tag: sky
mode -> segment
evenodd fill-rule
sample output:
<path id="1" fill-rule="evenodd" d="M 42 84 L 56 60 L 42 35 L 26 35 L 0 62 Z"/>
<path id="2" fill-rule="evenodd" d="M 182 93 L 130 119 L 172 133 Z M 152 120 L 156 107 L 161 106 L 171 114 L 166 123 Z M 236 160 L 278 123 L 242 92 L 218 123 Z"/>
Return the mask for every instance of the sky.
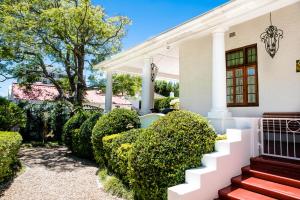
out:
<path id="1" fill-rule="evenodd" d="M 227 2 L 227 0 L 92 0 L 93 4 L 104 7 L 108 16 L 115 16 L 120 15 L 129 17 L 132 21 L 132 23 L 128 28 L 127 36 L 123 39 L 123 50 L 133 47 L 152 37 L 161 33 L 190 19 L 210 10 L 215 7 Z M 13 81 L 11 80 L 0 84 L 0 96 L 7 96 L 9 87 Z"/>

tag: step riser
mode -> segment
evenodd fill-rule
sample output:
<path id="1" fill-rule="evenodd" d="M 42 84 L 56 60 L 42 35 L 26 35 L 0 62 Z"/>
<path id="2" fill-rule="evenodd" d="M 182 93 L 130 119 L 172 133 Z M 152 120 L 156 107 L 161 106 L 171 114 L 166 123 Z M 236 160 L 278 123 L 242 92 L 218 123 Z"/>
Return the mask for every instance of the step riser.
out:
<path id="1" fill-rule="evenodd" d="M 237 187 L 238 187 L 254 192 L 261 194 L 278 199 L 285 200 L 299 200 L 299 198 L 296 198 L 282 194 L 269 190 L 252 185 L 243 183 L 239 181 L 234 181 L 236 180 L 232 179 L 232 184 Z"/>
<path id="2" fill-rule="evenodd" d="M 261 163 L 254 163 L 256 164 L 251 163 L 251 168 L 255 170 L 263 172 L 272 174 L 289 178 L 300 180 L 300 171 L 296 170 L 289 169 L 278 166 L 274 166 L 270 167 L 271 166 Z"/>
<path id="3" fill-rule="evenodd" d="M 242 175 L 235 177 L 231 179 L 231 186 L 226 187 L 219 191 L 219 198 L 224 200 L 231 199 L 247 200 L 260 199 L 264 199 L 268 200 L 272 199 L 289 200 L 300 200 L 300 161 L 290 160 L 280 158 L 276 158 L 264 156 L 260 156 L 262 157 L 251 158 L 250 166 L 244 167 L 242 169 Z"/>
<path id="4" fill-rule="evenodd" d="M 278 162 L 275 160 L 279 158 L 274 158 L 274 161 L 260 158 L 252 158 L 250 161 L 251 170 L 252 169 L 258 171 L 259 171 L 272 174 L 289 178 L 299 180 L 300 182 L 300 162 L 294 161 L 294 163 L 288 163 L 290 162 L 284 160 Z"/>
<path id="5" fill-rule="evenodd" d="M 264 173 L 258 172 L 260 171 L 256 172 L 255 171 L 248 169 L 250 168 L 242 168 L 242 174 L 245 176 L 250 176 L 273 182 L 286 185 L 293 187 L 298 188 L 300 189 L 300 181 L 297 181 L 292 179 L 288 179 L 283 177 L 270 175 Z"/>

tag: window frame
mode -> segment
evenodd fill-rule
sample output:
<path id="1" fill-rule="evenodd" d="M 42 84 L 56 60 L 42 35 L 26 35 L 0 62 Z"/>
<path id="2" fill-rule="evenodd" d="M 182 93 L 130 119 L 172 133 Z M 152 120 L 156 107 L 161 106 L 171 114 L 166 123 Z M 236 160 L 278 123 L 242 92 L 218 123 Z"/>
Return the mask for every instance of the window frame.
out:
<path id="1" fill-rule="evenodd" d="M 226 51 L 225 55 L 226 69 L 226 101 L 228 96 L 227 73 L 228 71 L 232 71 L 233 75 L 233 85 L 230 87 L 233 87 L 233 103 L 228 103 L 227 101 L 227 107 L 255 107 L 259 106 L 259 96 L 258 75 L 258 59 L 257 44 L 251 44 L 253 45 L 249 45 L 242 47 Z M 243 102 L 245 103 L 236 103 L 236 75 L 235 73 L 237 69 L 243 69 Z M 227 55 L 231 53 L 237 52 L 239 51 L 243 51 L 243 64 L 228 66 L 227 59 Z M 248 68 L 251 68 L 249 67 L 254 67 L 255 71 L 254 78 L 255 76 L 255 93 L 249 93 L 248 90 L 248 86 L 252 84 L 248 84 Z M 248 59 L 247 50 L 251 48 L 255 48 L 256 50 L 256 61 L 254 62 L 248 62 Z M 256 102 L 254 103 L 248 103 L 248 95 L 250 94 L 256 94 Z"/>

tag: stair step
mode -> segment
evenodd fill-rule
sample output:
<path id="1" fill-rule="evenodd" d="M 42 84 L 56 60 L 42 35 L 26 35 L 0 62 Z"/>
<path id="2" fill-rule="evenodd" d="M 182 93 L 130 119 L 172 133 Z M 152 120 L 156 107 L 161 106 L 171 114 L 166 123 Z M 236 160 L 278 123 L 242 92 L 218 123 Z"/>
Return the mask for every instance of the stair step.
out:
<path id="1" fill-rule="evenodd" d="M 254 192 L 278 199 L 300 200 L 300 189 L 281 184 L 253 177 L 239 176 L 232 178 L 232 184 L 237 187 L 240 187 L 246 190 L 250 190 L 250 191 Z"/>
<path id="2" fill-rule="evenodd" d="M 233 186 L 229 186 L 219 191 L 219 199 L 222 200 L 260 200 L 274 200 L 276 199 L 267 196 L 250 191 L 245 189 L 239 188 Z"/>
<path id="3" fill-rule="evenodd" d="M 250 165 L 242 168 L 242 174 L 248 176 L 250 176 L 265 180 L 270 181 L 281 184 L 289 186 L 299 188 L 300 190 L 300 181 L 298 180 L 284 177 L 272 174 L 259 171 L 251 169 Z"/>
<path id="4" fill-rule="evenodd" d="M 277 158 L 264 156 L 259 156 L 261 157 L 251 158 L 251 163 L 250 165 L 253 170 L 259 171 L 267 173 L 285 177 L 298 180 L 300 181 L 300 161 L 295 161 L 281 158 Z"/>

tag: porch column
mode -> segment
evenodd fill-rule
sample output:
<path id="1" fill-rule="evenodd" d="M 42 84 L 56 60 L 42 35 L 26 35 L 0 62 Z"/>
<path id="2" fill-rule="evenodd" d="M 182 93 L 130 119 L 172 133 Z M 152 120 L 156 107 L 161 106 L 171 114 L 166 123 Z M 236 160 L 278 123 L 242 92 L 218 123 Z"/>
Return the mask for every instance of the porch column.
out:
<path id="1" fill-rule="evenodd" d="M 152 71 L 151 66 L 152 62 L 152 58 L 145 58 L 144 61 L 144 65 L 142 75 L 142 93 L 141 106 L 141 110 L 142 114 L 147 114 L 151 112 L 151 110 L 154 106 L 154 81 L 152 81 Z"/>
<path id="2" fill-rule="evenodd" d="M 111 111 L 112 109 L 112 98 L 113 94 L 112 89 L 112 73 L 111 71 L 107 71 L 106 74 L 106 78 L 107 80 L 106 85 L 105 102 L 105 111 L 106 113 Z"/>
<path id="3" fill-rule="evenodd" d="M 211 112 L 208 113 L 208 117 L 211 118 L 222 118 L 231 117 L 231 113 L 229 112 L 227 108 L 226 95 L 226 71 L 225 48 L 225 38 L 224 38 L 226 30 L 225 28 L 219 28 L 215 30 L 214 30 L 212 34 L 213 37 L 212 54 L 212 107 Z"/>

